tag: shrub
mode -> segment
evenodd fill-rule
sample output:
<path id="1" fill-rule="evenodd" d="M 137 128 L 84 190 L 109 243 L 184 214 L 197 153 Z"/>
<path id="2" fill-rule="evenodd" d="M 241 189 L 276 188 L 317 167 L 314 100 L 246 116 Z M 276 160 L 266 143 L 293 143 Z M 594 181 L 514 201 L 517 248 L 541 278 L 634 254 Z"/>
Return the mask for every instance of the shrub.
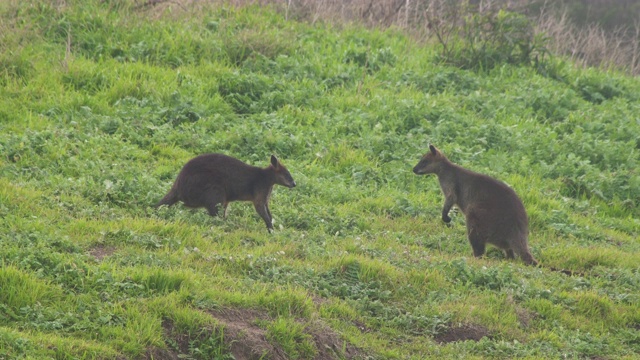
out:
<path id="1" fill-rule="evenodd" d="M 507 11 L 501 10 L 497 12 L 475 13 L 467 16 L 460 29 L 457 37 L 453 39 L 452 47 L 442 42 L 443 50 L 439 57 L 446 62 L 465 69 L 490 69 L 502 64 L 531 65 L 538 65 L 548 54 L 546 46 L 547 40 L 543 34 L 536 34 L 532 23 L 524 15 Z"/>

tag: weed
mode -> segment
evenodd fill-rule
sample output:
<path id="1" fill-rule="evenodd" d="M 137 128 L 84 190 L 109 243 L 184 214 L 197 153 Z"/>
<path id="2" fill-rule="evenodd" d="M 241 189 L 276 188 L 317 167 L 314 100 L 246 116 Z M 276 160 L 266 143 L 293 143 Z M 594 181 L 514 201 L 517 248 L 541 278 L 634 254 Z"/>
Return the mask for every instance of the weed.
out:
<path id="1" fill-rule="evenodd" d="M 440 57 L 447 62 L 466 69 L 478 69 L 489 70 L 503 63 L 535 66 L 544 61 L 548 53 L 546 46 L 548 39 L 542 34 L 535 34 L 532 22 L 523 15 L 503 10 L 492 10 L 484 12 L 468 13 L 460 29 L 456 30 L 455 36 L 450 39 L 441 35 L 438 38 L 443 49 Z M 452 22 L 454 27 L 456 22 Z"/>

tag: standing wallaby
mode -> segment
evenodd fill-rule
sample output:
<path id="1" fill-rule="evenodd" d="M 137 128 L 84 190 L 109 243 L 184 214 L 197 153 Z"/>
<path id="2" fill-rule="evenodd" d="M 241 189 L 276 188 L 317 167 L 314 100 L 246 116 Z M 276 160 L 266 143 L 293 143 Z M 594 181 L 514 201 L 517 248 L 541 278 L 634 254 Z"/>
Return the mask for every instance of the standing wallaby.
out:
<path id="1" fill-rule="evenodd" d="M 412 171 L 417 175 L 430 174 L 436 174 L 438 178 L 445 200 L 442 212 L 442 218 L 445 223 L 449 223 L 451 219 L 448 214 L 452 206 L 456 205 L 466 217 L 467 234 L 475 257 L 481 257 L 485 252 L 485 244 L 489 243 L 505 251 L 507 258 L 514 258 L 514 253 L 520 256 L 524 262 L 530 265 L 537 265 L 537 261 L 533 257 L 528 248 L 528 221 L 525 209 L 521 201 L 513 190 L 502 182 L 488 176 L 465 169 L 451 162 L 434 146 L 430 144 L 429 149 Z"/>
<path id="2" fill-rule="evenodd" d="M 196 157 L 187 162 L 182 169 L 169 192 L 156 206 L 166 205 L 170 206 L 179 201 L 183 202 L 185 206 L 194 208 L 205 207 L 211 216 L 217 216 L 220 204 L 224 211 L 224 215 L 226 219 L 228 203 L 234 201 L 252 201 L 257 212 L 263 219 L 269 231 L 273 231 L 272 217 L 268 204 L 274 183 L 291 188 L 297 185 L 288 170 L 272 154 L 270 165 L 265 168 L 260 168 L 246 164 L 239 160 L 222 154 L 205 154 Z"/>

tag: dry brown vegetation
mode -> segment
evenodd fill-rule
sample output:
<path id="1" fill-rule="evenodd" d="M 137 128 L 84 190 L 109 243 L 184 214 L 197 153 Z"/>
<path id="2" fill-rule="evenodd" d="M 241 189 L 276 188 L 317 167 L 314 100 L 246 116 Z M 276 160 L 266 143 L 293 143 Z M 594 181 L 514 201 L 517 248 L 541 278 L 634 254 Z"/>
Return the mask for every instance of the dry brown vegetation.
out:
<path id="1" fill-rule="evenodd" d="M 549 48 L 552 53 L 567 56 L 577 63 L 585 67 L 592 66 L 607 68 L 617 68 L 634 75 L 640 74 L 640 21 L 636 21 L 632 29 L 622 27 L 608 31 L 596 24 L 580 27 L 570 22 L 565 12 L 558 16 L 542 12 L 536 22 L 536 31 L 547 34 L 549 38 Z"/>
<path id="2" fill-rule="evenodd" d="M 608 31 L 596 23 L 580 26 L 569 20 L 566 10 L 550 9 L 543 5 L 540 10 L 531 11 L 532 1 L 504 0 L 469 0 L 465 1 L 445 0 L 242 0 L 231 0 L 225 2 L 234 6 L 243 6 L 253 4 L 273 6 L 284 13 L 286 17 L 310 22 L 325 21 L 337 23 L 361 23 L 367 26 L 384 28 L 395 27 L 408 32 L 418 41 L 436 41 L 446 49 L 457 38 L 465 37 L 464 24 L 472 14 L 496 14 L 502 9 L 526 14 L 533 21 L 535 34 L 546 35 L 546 46 L 552 54 L 566 56 L 585 68 L 589 66 L 621 70 L 634 75 L 640 74 L 640 20 L 632 27 L 627 26 Z M 190 1 L 173 1 L 151 0 L 153 4 L 163 3 L 167 5 L 176 4 L 195 3 Z"/>

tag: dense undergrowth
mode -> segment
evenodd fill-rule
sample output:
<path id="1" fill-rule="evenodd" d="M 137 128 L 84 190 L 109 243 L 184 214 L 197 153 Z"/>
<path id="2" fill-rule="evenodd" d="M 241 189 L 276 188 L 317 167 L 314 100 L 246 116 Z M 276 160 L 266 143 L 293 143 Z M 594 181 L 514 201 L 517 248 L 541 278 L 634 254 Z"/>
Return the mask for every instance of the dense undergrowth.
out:
<path id="1" fill-rule="evenodd" d="M 122 1 L 12 2 L 0 4 L 0 359 L 151 358 L 161 348 L 191 359 L 230 358 L 229 327 L 210 314 L 221 309 L 250 309 L 266 314 L 251 323 L 288 358 L 320 358 L 324 350 L 310 330 L 322 323 L 340 336 L 336 357 L 419 359 L 431 357 L 639 358 L 640 342 L 640 209 L 640 82 L 624 75 L 579 69 L 553 57 L 536 66 L 496 65 L 490 70 L 462 70 L 438 63 L 438 49 L 416 44 L 399 32 L 292 22 L 264 7 L 236 9 L 225 6 L 179 7 L 163 14 Z M 440 147 L 455 163 L 500 178 L 512 186 L 525 202 L 531 224 L 530 245 L 542 268 L 528 267 L 493 250 L 482 260 L 471 258 L 462 215 L 457 213 L 450 228 L 439 219 L 442 196 L 434 177 L 417 177 L 410 171 L 430 142 Z M 180 167 L 194 155 L 219 151 L 259 166 L 267 166 L 270 154 L 277 154 L 299 184 L 295 189 L 275 188 L 271 204 L 277 231 L 269 235 L 250 204 L 232 203 L 226 221 L 178 206 L 156 210 L 151 206 L 167 192 Z M 487 336 L 467 341 L 435 341 L 464 327 L 482 330 Z M 549 267 L 574 270 L 583 276 L 567 277 Z M 359 349 L 351 357 L 346 344 Z"/>

